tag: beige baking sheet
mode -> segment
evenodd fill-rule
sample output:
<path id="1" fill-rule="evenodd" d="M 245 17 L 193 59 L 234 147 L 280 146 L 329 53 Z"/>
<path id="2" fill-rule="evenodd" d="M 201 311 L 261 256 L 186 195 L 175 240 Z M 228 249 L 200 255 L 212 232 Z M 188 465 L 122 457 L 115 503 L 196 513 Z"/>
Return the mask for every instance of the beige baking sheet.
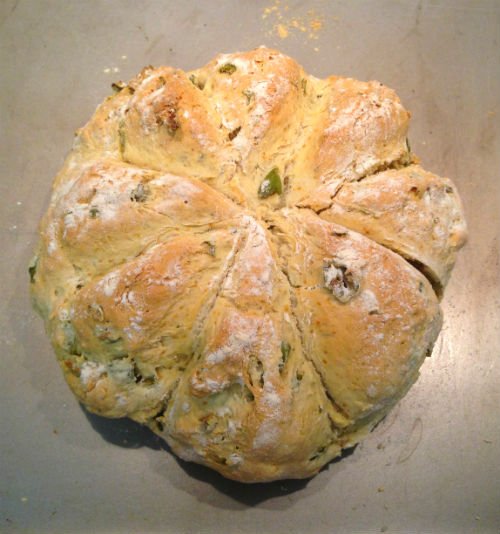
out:
<path id="1" fill-rule="evenodd" d="M 3 0 L 0 4 L 1 118 L 0 253 L 0 532 L 28 532 L 317 533 L 358 532 L 500 532 L 500 331 L 499 327 L 500 93 L 500 3 L 496 1 L 270 1 L 89 1 Z M 445 326 L 432 357 L 423 366 L 421 378 L 404 401 L 350 456 L 334 463 L 309 482 L 281 482 L 263 486 L 243 486 L 229 482 L 203 468 L 177 461 L 149 432 L 125 421 L 106 421 L 83 413 L 64 383 L 39 320 L 29 308 L 27 265 L 34 246 L 36 225 L 47 204 L 51 182 L 72 142 L 73 133 L 108 93 L 111 81 L 129 78 L 147 64 L 169 64 L 188 69 L 200 66 L 218 52 L 248 49 L 261 44 L 276 47 L 298 59 L 308 71 L 320 77 L 333 73 L 379 80 L 396 89 L 413 116 L 410 139 L 413 148 L 428 169 L 453 178 L 461 191 L 470 229 L 470 242 L 460 257 L 443 302 Z"/>

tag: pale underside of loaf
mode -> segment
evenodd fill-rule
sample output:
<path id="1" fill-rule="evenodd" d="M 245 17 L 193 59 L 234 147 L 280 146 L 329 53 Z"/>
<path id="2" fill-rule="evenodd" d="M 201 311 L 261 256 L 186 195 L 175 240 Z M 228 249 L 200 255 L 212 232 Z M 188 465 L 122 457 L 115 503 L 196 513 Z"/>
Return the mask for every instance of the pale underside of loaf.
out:
<path id="1" fill-rule="evenodd" d="M 409 117 L 394 92 L 379 83 L 332 77 L 322 81 L 306 74 L 296 62 L 278 52 L 261 47 L 251 52 L 221 55 L 202 68 L 188 73 L 168 67 L 148 68 L 103 103 L 86 126 L 79 130 L 72 150 L 55 181 L 51 203 L 41 225 L 41 241 L 31 273 L 34 302 L 43 317 L 67 381 L 79 400 L 92 411 L 108 417 L 129 417 L 147 425 L 164 438 L 180 457 L 210 466 L 229 478 L 249 482 L 311 476 L 343 449 L 358 442 L 410 388 L 441 327 L 439 300 L 466 232 L 460 200 L 452 182 L 421 169 L 406 142 Z M 273 170 L 273 190 L 263 189 L 263 183 Z"/>

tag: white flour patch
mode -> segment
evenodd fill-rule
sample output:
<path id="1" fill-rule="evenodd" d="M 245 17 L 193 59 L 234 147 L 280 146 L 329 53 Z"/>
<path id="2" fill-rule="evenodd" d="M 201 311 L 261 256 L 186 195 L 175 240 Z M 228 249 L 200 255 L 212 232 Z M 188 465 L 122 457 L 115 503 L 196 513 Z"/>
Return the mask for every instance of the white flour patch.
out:
<path id="1" fill-rule="evenodd" d="M 107 371 L 107 367 L 101 364 L 94 362 L 84 362 L 80 368 L 80 380 L 82 384 L 86 386 L 92 381 L 96 381 Z"/>
<path id="2" fill-rule="evenodd" d="M 200 195 L 204 191 L 198 186 L 190 181 L 177 178 L 177 179 L 170 188 L 169 192 L 174 195 L 184 198 L 189 198 L 196 195 Z"/>
<path id="3" fill-rule="evenodd" d="M 115 292 L 119 282 L 119 277 L 117 273 L 110 272 L 98 283 L 98 286 L 107 297 L 111 297 Z"/>
<path id="4" fill-rule="evenodd" d="M 240 153 L 241 158 L 245 159 L 250 151 L 252 146 L 251 142 L 245 134 L 241 130 L 238 135 L 231 141 L 233 145 Z"/>
<path id="5" fill-rule="evenodd" d="M 228 456 L 227 460 L 226 460 L 228 465 L 238 465 L 242 463 L 243 461 L 243 457 L 235 453 L 233 453 Z"/>
<path id="6" fill-rule="evenodd" d="M 273 420 L 265 420 L 259 428 L 253 441 L 252 447 L 256 449 L 268 447 L 272 447 L 278 443 L 279 433 L 279 429 Z"/>
<path id="7" fill-rule="evenodd" d="M 223 362 L 232 352 L 232 346 L 230 345 L 225 347 L 224 347 L 213 352 L 208 354 L 206 357 L 206 362 L 210 364 L 217 364 Z"/>
<path id="8" fill-rule="evenodd" d="M 57 228 L 55 222 L 52 222 L 49 226 L 46 233 L 48 240 L 47 251 L 49 255 L 52 255 L 56 251 L 58 247 L 57 232 Z"/>
<path id="9" fill-rule="evenodd" d="M 217 408 L 216 413 L 218 417 L 225 417 L 227 414 L 228 416 L 232 415 L 232 411 L 230 407 L 225 406 L 223 407 Z"/>
<path id="10" fill-rule="evenodd" d="M 245 215 L 243 218 L 243 222 L 248 229 L 248 237 L 239 255 L 237 263 L 229 274 L 225 282 L 223 290 L 228 291 L 239 291 L 254 296 L 266 296 L 271 299 L 273 292 L 273 283 L 274 261 L 267 240 L 265 232 L 261 225 L 257 223 L 253 217 Z"/>
<path id="11" fill-rule="evenodd" d="M 61 308 L 58 313 L 58 317 L 60 321 L 66 321 L 70 319 L 70 315 L 69 311 L 65 308 Z"/>
<path id="12" fill-rule="evenodd" d="M 367 312 L 379 311 L 379 303 L 377 298 L 373 291 L 367 289 L 361 292 L 360 298 L 362 303 Z"/>

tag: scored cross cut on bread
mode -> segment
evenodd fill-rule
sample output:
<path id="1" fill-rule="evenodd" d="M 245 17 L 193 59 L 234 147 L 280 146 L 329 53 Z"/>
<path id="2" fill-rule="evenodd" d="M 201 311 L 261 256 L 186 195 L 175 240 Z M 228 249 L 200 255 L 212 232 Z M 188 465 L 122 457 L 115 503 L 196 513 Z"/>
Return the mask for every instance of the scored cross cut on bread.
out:
<path id="1" fill-rule="evenodd" d="M 51 202 L 41 224 L 37 255 L 29 270 L 34 303 L 44 320 L 64 375 L 75 395 L 90 411 L 109 417 L 129 417 L 151 427 L 182 458 L 202 463 L 235 480 L 250 482 L 311 476 L 346 447 L 354 445 L 383 418 L 417 378 L 421 364 L 430 353 L 441 326 L 440 298 L 467 233 L 460 200 L 452 181 L 422 170 L 406 141 L 409 115 L 394 92 L 381 84 L 332 76 L 322 81 L 307 74 L 292 58 L 263 47 L 248 52 L 219 55 L 204 67 L 188 72 L 168 67 L 147 67 L 127 84 L 115 84 L 116 93 L 104 101 L 87 124 L 78 131 L 73 148 L 55 181 Z"/>

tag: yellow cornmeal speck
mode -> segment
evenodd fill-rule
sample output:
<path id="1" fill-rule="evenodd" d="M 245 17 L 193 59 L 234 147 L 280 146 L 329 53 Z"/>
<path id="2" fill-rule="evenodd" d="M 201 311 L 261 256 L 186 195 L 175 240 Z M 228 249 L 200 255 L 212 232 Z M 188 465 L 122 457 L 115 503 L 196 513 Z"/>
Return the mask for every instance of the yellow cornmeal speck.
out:
<path id="1" fill-rule="evenodd" d="M 310 40 L 314 40 L 319 38 L 318 34 L 322 29 L 324 25 L 324 16 L 318 13 L 314 10 L 308 10 L 306 14 L 299 16 L 295 13 L 293 17 L 290 17 L 290 5 L 283 3 L 278 0 L 274 0 L 274 3 L 264 8 L 261 15 L 262 19 L 270 18 L 274 17 L 274 23 L 267 33 L 272 36 L 276 36 L 282 39 L 288 38 L 296 32 L 300 32 L 305 35 L 306 39 Z"/>
<path id="2" fill-rule="evenodd" d="M 277 30 L 279 37 L 283 39 L 288 37 L 289 33 L 287 28 L 282 24 L 278 24 L 277 26 Z"/>
<path id="3" fill-rule="evenodd" d="M 309 25 L 312 31 L 317 31 L 321 29 L 323 25 L 322 21 L 316 18 L 316 19 L 311 20 Z"/>

